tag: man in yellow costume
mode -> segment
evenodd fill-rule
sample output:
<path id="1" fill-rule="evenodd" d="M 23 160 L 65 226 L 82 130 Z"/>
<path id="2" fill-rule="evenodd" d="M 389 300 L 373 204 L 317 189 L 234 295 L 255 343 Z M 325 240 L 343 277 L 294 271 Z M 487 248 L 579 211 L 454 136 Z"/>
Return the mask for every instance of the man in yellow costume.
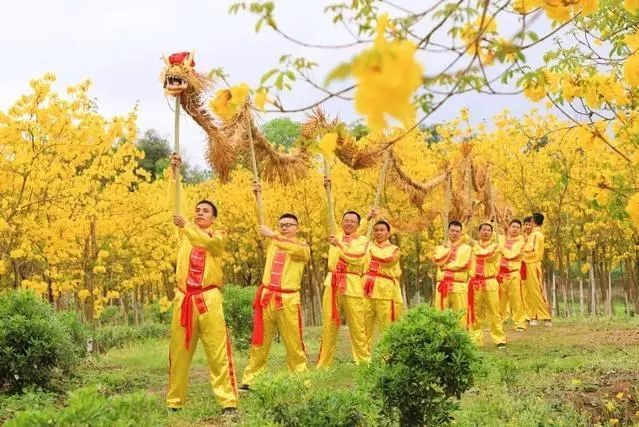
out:
<path id="1" fill-rule="evenodd" d="M 521 274 L 523 251 L 525 240 L 521 233 L 522 224 L 519 220 L 513 219 L 509 224 L 506 237 L 500 240 L 500 250 L 501 254 L 499 271 L 497 279 L 500 284 L 500 315 L 504 322 L 509 315 L 513 320 L 515 330 L 521 332 L 526 330 L 526 312 L 525 314 L 522 292 L 522 281 Z"/>
<path id="2" fill-rule="evenodd" d="M 467 284 L 469 271 L 471 264 L 472 247 L 462 242 L 462 224 L 458 221 L 451 221 L 448 226 L 448 243 L 436 247 L 433 260 L 438 267 L 437 276 L 437 286 L 435 298 L 435 307 L 440 310 L 450 309 L 458 311 L 467 309 Z M 463 327 L 466 327 L 466 317 L 465 315 L 460 318 L 460 322 Z"/>
<path id="3" fill-rule="evenodd" d="M 493 226 L 488 223 L 482 223 L 479 228 L 479 241 L 474 244 L 472 254 L 472 264 L 468 286 L 468 309 L 467 321 L 471 336 L 474 342 L 479 346 L 483 346 L 483 326 L 488 323 L 492 340 L 498 347 L 503 348 L 506 344 L 506 339 L 503 328 L 503 324 L 499 310 L 499 284 L 497 280 L 497 275 L 499 267 L 499 244 L 492 240 Z"/>
<path id="4" fill-rule="evenodd" d="M 544 236 L 541 230 L 544 220 L 544 215 L 540 213 L 534 213 L 532 216 L 532 231 L 528 237 L 525 245 L 523 259 L 526 266 L 526 278 L 524 281 L 523 294 L 526 310 L 526 315 L 529 320 L 531 326 L 537 325 L 539 321 L 544 321 L 546 326 L 552 326 L 549 308 L 545 295 L 543 283 L 542 264 L 544 252 Z"/>
<path id="5" fill-rule="evenodd" d="M 342 217 L 341 230 L 334 235 L 329 236 L 328 273 L 324 283 L 324 290 L 322 302 L 322 314 L 323 328 L 317 368 L 327 368 L 331 366 L 335 354 L 337 338 L 341 323 L 341 314 L 344 314 L 350 335 L 352 355 L 356 364 L 370 361 L 371 356 L 369 350 L 365 327 L 366 304 L 363 293 L 362 279 L 365 263 L 365 256 L 368 249 L 368 240 L 365 236 L 357 234 L 362 219 L 356 211 L 346 211 Z M 330 185 L 330 181 L 326 177 L 324 185 Z"/>
<path id="6" fill-rule="evenodd" d="M 365 323 L 369 349 L 372 349 L 372 340 L 376 326 L 382 332 L 387 328 L 389 324 L 395 321 L 403 311 L 403 303 L 399 286 L 399 278 L 401 274 L 400 262 L 400 249 L 389 241 L 391 227 L 386 221 L 380 220 L 375 223 L 373 230 L 374 241 L 369 246 L 365 262 L 366 269 L 363 277 L 364 295 L 367 299 L 366 321 Z"/>
<path id="7" fill-rule="evenodd" d="M 180 240 L 177 253 L 176 278 L 179 292 L 176 296 L 171 326 L 171 333 L 169 353 L 169 374 L 168 391 L 166 401 L 167 407 L 174 409 L 182 408 L 185 403 L 189 367 L 199 340 L 203 343 L 210 372 L 210 381 L 216 400 L 223 408 L 225 413 L 234 413 L 237 406 L 237 390 L 231 343 L 227 332 L 222 305 L 222 296 L 220 289 L 223 284 L 222 257 L 225 247 L 226 237 L 224 233 L 213 228 L 217 215 L 217 207 L 207 199 L 196 203 L 193 222 L 188 222 L 180 215 L 174 215 L 173 222 L 179 229 Z M 173 173 L 182 164 L 179 156 L 173 155 L 171 159 Z"/>
<path id="8" fill-rule="evenodd" d="M 249 361 L 244 372 L 240 389 L 248 390 L 255 377 L 265 369 L 272 340 L 276 330 L 280 334 L 286 350 L 286 358 L 289 371 L 295 373 L 305 372 L 307 368 L 307 357 L 303 341 L 303 323 L 300 302 L 300 287 L 305 265 L 311 259 L 309 246 L 297 239 L 298 219 L 294 214 L 286 213 L 281 215 L 278 222 L 279 235 L 266 226 L 259 226 L 260 234 L 271 240 L 266 253 L 266 260 L 262 282 L 257 291 L 253 305 L 254 310 L 253 329 Z M 258 184 L 256 192 L 260 190 Z"/>

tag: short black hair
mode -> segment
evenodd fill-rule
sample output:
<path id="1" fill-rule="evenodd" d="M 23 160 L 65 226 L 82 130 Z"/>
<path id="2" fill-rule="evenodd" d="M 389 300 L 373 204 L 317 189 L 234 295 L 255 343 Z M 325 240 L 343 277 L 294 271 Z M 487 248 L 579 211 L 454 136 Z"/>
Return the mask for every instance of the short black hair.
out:
<path id="1" fill-rule="evenodd" d="M 391 230 L 391 227 L 389 223 L 383 220 L 378 220 L 374 225 L 375 228 L 378 225 L 385 225 L 388 232 L 392 231 Z"/>
<path id="2" fill-rule="evenodd" d="M 528 223 L 532 222 L 533 218 L 532 216 L 526 216 L 525 218 L 524 216 L 523 223 Z"/>
<path id="3" fill-rule="evenodd" d="M 510 227 L 513 223 L 516 223 L 520 225 L 520 227 L 522 226 L 522 222 L 518 219 L 512 219 L 509 224 Z"/>
<path id="4" fill-rule="evenodd" d="M 451 220 L 448 225 L 448 229 L 449 229 L 453 226 L 457 226 L 461 229 L 463 229 L 463 227 L 462 223 L 456 220 Z"/>
<path id="5" fill-rule="evenodd" d="M 361 217 L 359 213 L 355 211 L 351 210 L 344 212 L 344 213 L 342 217 L 343 220 L 345 216 L 349 214 L 352 214 L 356 216 L 357 218 L 358 223 L 362 222 L 361 221 Z"/>
<path id="6" fill-rule="evenodd" d="M 216 207 L 213 202 L 209 201 L 210 200 L 202 199 L 204 200 L 200 200 L 196 205 L 196 207 L 199 205 L 204 204 L 209 205 L 212 209 L 213 217 L 217 218 L 218 212 Z"/>
<path id="7" fill-rule="evenodd" d="M 543 214 L 538 212 L 532 214 L 532 218 L 534 223 L 539 226 L 543 225 L 544 220 L 545 218 Z"/>
<path id="8" fill-rule="evenodd" d="M 486 222 L 479 224 L 478 230 L 481 231 L 482 227 L 485 226 L 489 226 L 492 233 L 494 230 L 493 225 L 487 222 Z"/>
<path id="9" fill-rule="evenodd" d="M 279 218 L 279 220 L 287 218 L 295 220 L 296 223 L 299 223 L 298 219 L 294 214 L 290 213 L 283 213 Z"/>

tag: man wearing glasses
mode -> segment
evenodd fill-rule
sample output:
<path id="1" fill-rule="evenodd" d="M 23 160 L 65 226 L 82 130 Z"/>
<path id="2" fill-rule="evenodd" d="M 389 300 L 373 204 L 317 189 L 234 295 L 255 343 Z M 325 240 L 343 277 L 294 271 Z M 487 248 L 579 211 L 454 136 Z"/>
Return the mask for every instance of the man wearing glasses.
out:
<path id="1" fill-rule="evenodd" d="M 248 390 L 255 377 L 265 369 L 272 340 L 275 332 L 279 331 L 286 350 L 286 359 L 290 372 L 299 373 L 307 370 L 307 359 L 303 339 L 303 323 L 300 302 L 300 287 L 305 265 L 310 260 L 310 251 L 309 246 L 297 239 L 298 227 L 298 219 L 294 214 L 286 213 L 280 216 L 278 223 L 279 233 L 275 232 L 265 225 L 259 225 L 259 233 L 270 240 L 266 255 L 266 259 L 262 282 L 256 293 L 253 305 L 254 312 L 253 329 L 249 361 L 242 378 L 241 390 Z M 260 185 L 256 183 L 253 189 L 256 194 L 261 191 Z"/>

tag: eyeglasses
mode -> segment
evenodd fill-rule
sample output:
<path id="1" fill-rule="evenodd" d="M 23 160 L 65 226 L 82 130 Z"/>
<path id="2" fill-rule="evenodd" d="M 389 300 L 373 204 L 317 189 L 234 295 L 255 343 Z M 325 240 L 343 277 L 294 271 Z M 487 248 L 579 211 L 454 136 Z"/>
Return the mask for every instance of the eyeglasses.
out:
<path id="1" fill-rule="evenodd" d="M 299 225 L 295 223 L 280 223 L 278 224 L 280 228 L 288 228 L 293 227 Z"/>

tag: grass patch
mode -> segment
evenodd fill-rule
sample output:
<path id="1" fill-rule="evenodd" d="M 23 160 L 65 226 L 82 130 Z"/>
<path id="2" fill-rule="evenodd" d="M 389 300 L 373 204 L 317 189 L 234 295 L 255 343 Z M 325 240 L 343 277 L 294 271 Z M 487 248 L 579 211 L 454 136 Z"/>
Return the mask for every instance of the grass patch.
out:
<path id="1" fill-rule="evenodd" d="M 577 320 L 557 320 L 552 328 L 537 326 L 524 333 L 508 332 L 508 348 L 501 350 L 488 346 L 481 351 L 483 361 L 473 388 L 462 396 L 460 409 L 455 413 L 455 424 L 465 426 L 503 425 L 522 426 L 584 426 L 596 424 L 608 425 L 618 419 L 620 425 L 635 425 L 639 423 L 637 402 L 639 378 L 639 318 L 585 318 Z M 88 387 L 109 398 L 122 397 L 143 393 L 152 400 L 145 408 L 149 412 L 144 419 L 151 425 L 191 426 L 222 425 L 220 411 L 211 392 L 205 357 L 201 345 L 196 352 L 191 368 L 187 407 L 183 411 L 168 414 L 164 409 L 168 360 L 168 339 L 147 339 L 113 349 L 102 355 L 91 356 L 85 361 L 76 377 L 69 379 L 58 394 L 32 389 L 23 394 L 11 396 L 0 394 L 0 424 L 14 417 L 18 412 L 30 409 L 63 408 L 69 404 L 68 392 Z M 351 361 L 347 330 L 342 328 L 334 370 L 327 376 L 318 376 L 314 387 L 321 389 L 349 389 L 354 387 L 357 368 Z M 306 328 L 305 339 L 311 368 L 317 360 L 321 328 Z M 268 371 L 275 373 L 286 372 L 283 344 L 275 342 L 272 347 Z M 247 362 L 247 352 L 235 351 L 234 356 L 239 378 Z M 250 403 L 243 394 L 240 398 L 240 426 L 243 408 Z"/>

